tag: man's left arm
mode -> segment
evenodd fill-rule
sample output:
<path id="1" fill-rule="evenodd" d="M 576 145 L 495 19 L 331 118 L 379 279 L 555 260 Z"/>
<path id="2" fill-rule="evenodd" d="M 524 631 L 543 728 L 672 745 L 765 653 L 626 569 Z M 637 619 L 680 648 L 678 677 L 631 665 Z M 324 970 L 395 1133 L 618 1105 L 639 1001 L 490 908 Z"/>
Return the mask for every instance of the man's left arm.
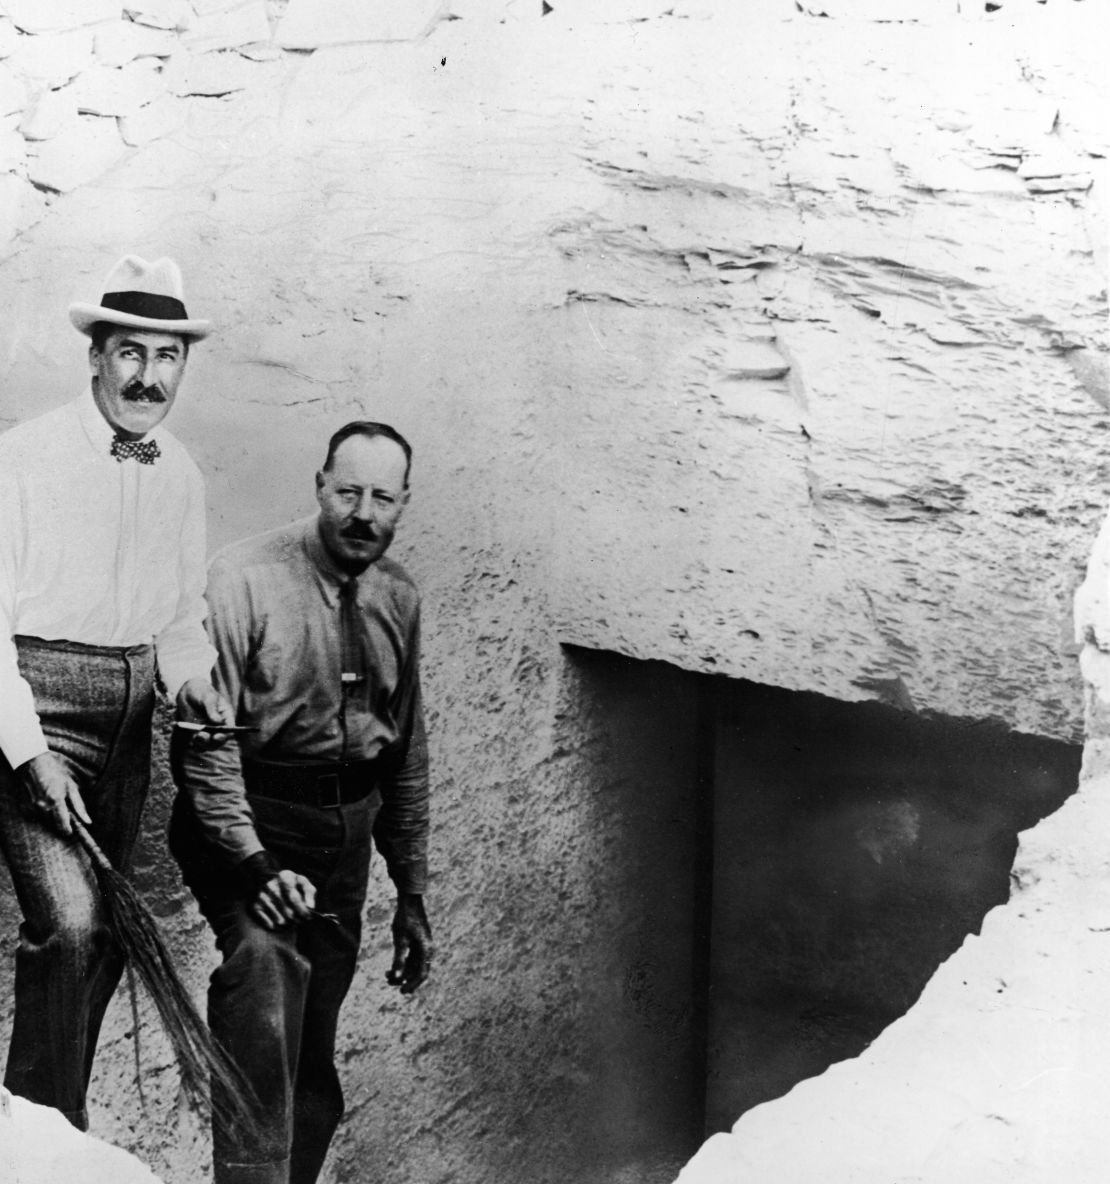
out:
<path id="1" fill-rule="evenodd" d="M 175 703 L 177 719 L 189 721 L 230 724 L 235 722 L 232 708 L 211 684 L 211 673 L 216 655 L 204 628 L 206 609 L 204 597 L 206 553 L 204 490 L 199 474 L 193 471 L 186 474 L 177 567 L 177 598 L 173 618 L 154 638 L 159 675 L 168 697 Z"/>
<path id="2" fill-rule="evenodd" d="M 397 692 L 396 717 L 401 734 L 395 746 L 382 755 L 383 773 L 379 782 L 383 802 L 375 823 L 373 836 L 397 891 L 397 905 L 392 924 L 394 958 L 386 980 L 406 994 L 416 991 L 430 973 L 434 948 L 424 903 L 427 874 L 427 853 L 429 822 L 429 767 L 419 674 L 420 626 L 417 612 L 410 631 L 405 662 Z"/>

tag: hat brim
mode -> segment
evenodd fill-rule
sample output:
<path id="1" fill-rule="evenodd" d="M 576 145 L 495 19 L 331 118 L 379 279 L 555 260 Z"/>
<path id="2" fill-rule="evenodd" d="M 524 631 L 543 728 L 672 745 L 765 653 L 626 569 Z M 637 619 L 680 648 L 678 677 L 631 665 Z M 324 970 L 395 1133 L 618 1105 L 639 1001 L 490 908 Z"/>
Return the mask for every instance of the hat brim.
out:
<path id="1" fill-rule="evenodd" d="M 74 303 L 69 306 L 69 317 L 74 327 L 84 334 L 90 335 L 93 325 L 99 322 L 105 322 L 122 327 L 175 334 L 195 340 L 204 339 L 211 330 L 211 322 L 207 320 L 175 319 L 166 320 L 150 318 L 85 303 Z"/>

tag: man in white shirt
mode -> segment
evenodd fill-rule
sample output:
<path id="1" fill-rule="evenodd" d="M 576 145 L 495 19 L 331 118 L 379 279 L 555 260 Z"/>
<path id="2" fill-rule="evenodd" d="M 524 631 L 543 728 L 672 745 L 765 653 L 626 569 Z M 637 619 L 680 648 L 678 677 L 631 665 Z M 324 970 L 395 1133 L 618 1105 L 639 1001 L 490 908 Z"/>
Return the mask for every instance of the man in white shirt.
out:
<path id="1" fill-rule="evenodd" d="M 181 444 L 161 426 L 176 397 L 192 343 L 208 334 L 209 322 L 187 318 L 179 269 L 169 258 L 150 263 L 128 255 L 110 272 L 100 304 L 73 304 L 70 321 L 90 338 L 91 383 L 80 398 L 0 435 L 0 842 L 24 916 L 16 962 L 15 1015 L 4 1084 L 14 1093 L 61 1110 L 79 1129 L 87 1129 L 85 1097 L 101 1021 L 123 969 L 84 850 L 73 840 L 71 815 L 88 825 L 117 868 L 128 864 L 149 782 L 150 738 L 156 679 L 184 720 L 231 723 L 233 713 L 209 683 L 214 656 L 204 631 L 205 532 L 203 479 Z"/>

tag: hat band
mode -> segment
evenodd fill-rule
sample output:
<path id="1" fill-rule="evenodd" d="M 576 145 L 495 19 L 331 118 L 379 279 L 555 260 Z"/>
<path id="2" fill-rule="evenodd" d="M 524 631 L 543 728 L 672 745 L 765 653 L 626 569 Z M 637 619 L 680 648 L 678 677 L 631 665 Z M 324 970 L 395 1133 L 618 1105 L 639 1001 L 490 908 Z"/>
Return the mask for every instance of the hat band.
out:
<path id="1" fill-rule="evenodd" d="M 104 294 L 101 300 L 101 307 L 122 313 L 151 319 L 166 320 L 188 320 L 184 304 L 174 297 L 136 291 L 121 291 Z"/>

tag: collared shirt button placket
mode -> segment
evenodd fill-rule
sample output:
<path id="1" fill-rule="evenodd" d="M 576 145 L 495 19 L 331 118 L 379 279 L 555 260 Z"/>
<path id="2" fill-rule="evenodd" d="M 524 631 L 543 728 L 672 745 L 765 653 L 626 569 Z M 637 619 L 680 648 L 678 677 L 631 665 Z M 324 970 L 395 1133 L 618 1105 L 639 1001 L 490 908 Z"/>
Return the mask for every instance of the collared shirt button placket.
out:
<path id="1" fill-rule="evenodd" d="M 116 567 L 117 617 L 113 633 L 117 636 L 121 634 L 130 609 L 132 589 L 138 586 L 137 558 L 138 548 L 138 526 L 141 513 L 139 502 L 141 485 L 137 464 L 123 465 L 114 462 L 119 472 L 120 506 L 120 527 Z"/>
<path id="2" fill-rule="evenodd" d="M 360 612 L 358 604 L 358 582 L 356 577 L 351 577 L 340 587 L 339 608 L 340 669 L 341 694 L 340 699 L 340 726 L 342 734 L 341 759 L 350 759 L 347 713 L 349 697 L 366 681 L 362 671 L 361 650 L 359 643 Z"/>

